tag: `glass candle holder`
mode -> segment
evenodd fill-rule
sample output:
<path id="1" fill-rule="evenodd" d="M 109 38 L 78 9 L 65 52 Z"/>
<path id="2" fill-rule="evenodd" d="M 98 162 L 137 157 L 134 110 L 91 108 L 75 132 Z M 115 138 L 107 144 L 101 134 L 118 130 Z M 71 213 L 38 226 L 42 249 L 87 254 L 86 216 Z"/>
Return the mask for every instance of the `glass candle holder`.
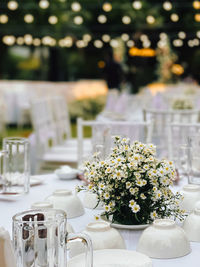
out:
<path id="1" fill-rule="evenodd" d="M 14 137 L 12 138 L 4 138 L 3 141 L 3 149 L 7 152 L 4 158 L 3 167 L 3 190 L 2 190 L 4 194 L 24 194 L 29 192 L 30 184 L 30 145 L 28 139 L 24 138 L 20 138 Z"/>

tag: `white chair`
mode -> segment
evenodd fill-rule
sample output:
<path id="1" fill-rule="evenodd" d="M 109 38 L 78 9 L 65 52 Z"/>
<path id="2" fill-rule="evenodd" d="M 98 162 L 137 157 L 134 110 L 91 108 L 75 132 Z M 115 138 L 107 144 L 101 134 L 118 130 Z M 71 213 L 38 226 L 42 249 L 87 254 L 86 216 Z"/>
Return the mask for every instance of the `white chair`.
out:
<path id="1" fill-rule="evenodd" d="M 200 123 L 170 123 L 168 129 L 168 151 L 169 159 L 173 160 L 177 160 L 178 156 L 179 150 L 180 145 L 183 145 L 188 143 L 188 137 L 193 135 L 200 134 Z"/>
<path id="2" fill-rule="evenodd" d="M 151 122 L 145 122 L 123 121 L 111 121 L 107 122 L 97 121 L 85 121 L 79 118 L 77 123 L 78 131 L 78 162 L 80 166 L 82 165 L 84 158 L 89 157 L 96 150 L 97 146 L 102 146 L 103 152 L 105 157 L 109 153 L 112 146 L 112 136 L 117 135 L 130 138 L 131 141 L 136 140 L 146 143 L 151 142 L 151 138 L 152 132 Z M 83 135 L 83 131 L 84 127 L 90 127 L 92 132 L 91 145 L 85 152 L 83 142 L 84 138 Z"/>
<path id="3" fill-rule="evenodd" d="M 78 158 L 77 153 L 77 146 L 73 146 L 69 147 L 65 146 L 64 148 L 60 145 L 58 143 L 57 129 L 56 125 L 54 121 L 53 114 L 49 100 L 50 99 L 44 99 L 38 100 L 33 102 L 31 107 L 32 121 L 36 138 L 36 147 L 38 158 L 37 156 L 38 162 L 38 170 L 54 169 L 60 165 L 66 164 L 71 165 L 74 167 L 77 165 Z"/>
<path id="4" fill-rule="evenodd" d="M 168 140 L 169 124 L 172 123 L 197 123 L 199 119 L 200 110 L 162 110 L 144 109 L 143 113 L 144 115 L 144 121 L 152 120 L 153 122 L 153 134 L 152 139 L 153 143 L 157 146 L 157 152 L 159 157 L 167 157 L 168 155 Z"/>

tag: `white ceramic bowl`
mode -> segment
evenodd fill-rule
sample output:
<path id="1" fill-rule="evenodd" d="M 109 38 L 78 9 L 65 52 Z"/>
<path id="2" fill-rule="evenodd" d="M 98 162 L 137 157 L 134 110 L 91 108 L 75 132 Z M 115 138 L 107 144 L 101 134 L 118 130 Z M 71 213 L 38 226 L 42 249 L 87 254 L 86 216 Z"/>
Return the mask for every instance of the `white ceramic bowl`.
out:
<path id="1" fill-rule="evenodd" d="M 191 252 L 190 245 L 187 237 L 185 233 L 182 228 L 176 225 L 174 221 L 167 219 L 160 219 L 154 221 L 152 225 L 145 230 L 144 231 L 141 236 L 138 243 L 137 250 L 138 251 L 147 255 L 153 258 L 175 258 L 184 256 Z"/>
<path id="2" fill-rule="evenodd" d="M 184 186 L 180 192 L 183 196 L 184 198 L 180 205 L 181 208 L 186 210 L 188 212 L 192 212 L 190 211 L 194 210 L 196 202 L 200 201 L 200 186 L 198 185 L 192 184 L 188 184 Z"/>
<path id="3" fill-rule="evenodd" d="M 97 203 L 98 203 L 97 195 L 91 192 L 85 192 L 85 194 L 83 200 L 83 204 L 85 208 L 92 209 L 100 210 L 103 209 L 103 204 L 100 202 L 97 207 Z"/>
<path id="4" fill-rule="evenodd" d="M 71 218 L 78 217 L 84 214 L 84 208 L 81 201 L 80 200 L 77 195 L 73 194 L 72 195 L 72 191 L 67 189 L 61 189 L 54 191 L 52 195 L 45 199 L 48 201 L 53 204 L 53 208 L 58 209 L 64 210 L 66 212 L 67 216 L 67 218 Z"/>
<path id="5" fill-rule="evenodd" d="M 151 259 L 147 256 L 143 254 L 133 251 L 117 249 L 113 250 L 114 249 L 106 249 L 104 250 L 100 250 L 94 251 L 94 255 L 93 260 L 94 258 L 94 263 L 93 267 L 152 267 L 152 263 Z M 85 267 L 85 254 L 81 254 L 71 259 L 68 263 L 68 267 Z"/>
<path id="6" fill-rule="evenodd" d="M 54 173 L 62 180 L 66 180 L 75 179 L 77 177 L 78 171 L 78 170 L 71 168 L 67 166 L 63 166 L 65 167 L 62 167 L 56 170 L 55 171 Z"/>
<path id="7" fill-rule="evenodd" d="M 111 227 L 109 223 L 102 221 L 96 221 L 98 222 L 93 222 L 88 224 L 83 232 L 83 233 L 88 235 L 91 238 L 94 250 L 109 249 L 125 249 L 126 247 L 124 240 L 119 232 L 115 229 Z M 80 242 L 75 242 L 70 244 L 70 257 L 73 257 L 84 252 L 84 245 Z"/>
<path id="8" fill-rule="evenodd" d="M 183 226 L 183 228 L 190 242 L 191 241 L 196 242 L 200 242 L 200 206 L 199 208 L 195 208 L 195 210 L 189 215 L 188 216 L 185 220 Z"/>
<path id="9" fill-rule="evenodd" d="M 40 201 L 42 202 L 36 202 L 31 205 L 31 209 L 51 209 L 53 208 L 53 204 L 49 202 L 45 201 Z M 74 230 L 72 226 L 67 221 L 67 232 L 70 233 L 74 233 Z"/>
<path id="10" fill-rule="evenodd" d="M 53 208 L 53 204 L 49 202 L 45 201 L 40 201 L 42 202 L 36 202 L 32 204 L 31 205 L 31 209 L 44 209 Z"/>

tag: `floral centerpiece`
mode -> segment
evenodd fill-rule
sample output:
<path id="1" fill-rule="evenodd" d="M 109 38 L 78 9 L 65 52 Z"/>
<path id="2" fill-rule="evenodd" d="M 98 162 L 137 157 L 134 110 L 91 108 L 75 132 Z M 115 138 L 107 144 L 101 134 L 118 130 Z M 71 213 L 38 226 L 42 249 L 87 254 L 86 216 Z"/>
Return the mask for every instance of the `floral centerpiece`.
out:
<path id="1" fill-rule="evenodd" d="M 103 202 L 104 206 L 104 211 L 103 215 L 114 222 L 136 225 L 150 223 L 156 218 L 174 217 L 181 219 L 183 218 L 183 212 L 179 207 L 179 202 L 182 198 L 180 194 L 173 194 L 170 187 L 175 176 L 175 171 L 172 162 L 165 160 L 160 160 L 156 158 L 156 150 L 154 145 L 150 144 L 143 144 L 137 141 L 130 144 L 129 139 L 117 137 L 115 137 L 115 146 L 113 149 L 111 154 L 103 161 L 99 160 L 99 156 L 98 153 L 95 154 L 92 162 L 85 162 L 86 170 L 85 175 L 90 184 L 86 187 L 79 187 L 78 191 L 85 189 L 97 194 L 99 201 Z"/>
<path id="2" fill-rule="evenodd" d="M 185 97 L 181 97 L 183 98 L 178 98 L 173 100 L 172 104 L 172 108 L 176 110 L 177 110 L 193 109 L 194 107 L 193 102 L 189 99 Z"/>

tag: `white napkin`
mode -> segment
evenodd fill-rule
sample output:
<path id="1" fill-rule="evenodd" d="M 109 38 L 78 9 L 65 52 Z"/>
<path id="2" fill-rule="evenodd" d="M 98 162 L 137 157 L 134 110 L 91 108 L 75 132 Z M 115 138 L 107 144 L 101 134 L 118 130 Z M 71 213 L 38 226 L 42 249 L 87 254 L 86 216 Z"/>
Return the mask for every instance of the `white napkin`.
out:
<path id="1" fill-rule="evenodd" d="M 2 227 L 0 227 L 0 267 L 17 267 L 13 249 L 9 233 Z"/>

